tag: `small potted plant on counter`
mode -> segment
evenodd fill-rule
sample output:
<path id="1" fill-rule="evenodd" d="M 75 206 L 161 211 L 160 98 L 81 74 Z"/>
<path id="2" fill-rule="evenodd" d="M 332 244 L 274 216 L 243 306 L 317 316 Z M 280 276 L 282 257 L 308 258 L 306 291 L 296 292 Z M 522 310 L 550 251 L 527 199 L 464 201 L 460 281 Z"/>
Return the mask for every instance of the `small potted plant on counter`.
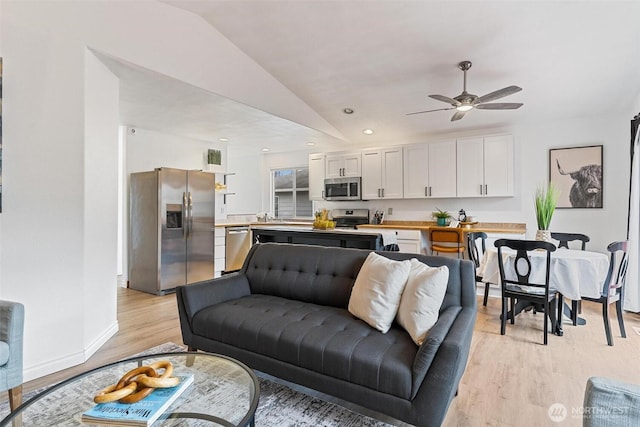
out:
<path id="1" fill-rule="evenodd" d="M 441 210 L 440 209 L 436 207 L 437 210 L 432 213 L 432 217 L 436 218 L 437 224 L 439 226 L 446 226 L 448 221 L 451 216 L 449 212 Z"/>

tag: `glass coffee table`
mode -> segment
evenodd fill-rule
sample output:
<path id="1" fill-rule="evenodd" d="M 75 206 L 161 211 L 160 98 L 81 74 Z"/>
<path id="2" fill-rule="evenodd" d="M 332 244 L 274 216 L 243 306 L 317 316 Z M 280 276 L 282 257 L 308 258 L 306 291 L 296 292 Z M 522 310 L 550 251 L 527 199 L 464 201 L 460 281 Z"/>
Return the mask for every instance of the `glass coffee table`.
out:
<path id="1" fill-rule="evenodd" d="M 95 425 L 81 421 L 82 413 L 95 406 L 93 399 L 96 393 L 108 386 L 116 383 L 124 374 L 137 367 L 159 361 L 168 361 L 172 363 L 175 375 L 194 374 L 194 381 L 168 408 L 152 426 L 241 426 L 254 425 L 254 417 L 259 397 L 259 382 L 252 370 L 237 360 L 221 355 L 197 352 L 175 352 L 134 357 L 97 368 L 71 378 L 49 388 L 26 402 L 0 422 L 0 426 L 58 426 Z"/>

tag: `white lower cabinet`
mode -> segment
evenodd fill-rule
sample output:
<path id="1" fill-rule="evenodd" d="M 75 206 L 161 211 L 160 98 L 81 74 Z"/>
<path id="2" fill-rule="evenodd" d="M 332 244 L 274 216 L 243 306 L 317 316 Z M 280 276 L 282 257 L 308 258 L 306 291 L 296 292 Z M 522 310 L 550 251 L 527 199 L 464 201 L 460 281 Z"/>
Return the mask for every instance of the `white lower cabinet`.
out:
<path id="1" fill-rule="evenodd" d="M 225 227 L 215 227 L 215 231 L 214 234 L 215 238 L 214 249 L 214 277 L 220 277 L 225 268 L 226 262 L 226 231 Z"/>
<path id="2" fill-rule="evenodd" d="M 397 237 L 397 243 L 399 247 L 400 252 L 407 253 L 421 254 L 425 254 L 422 233 L 418 230 L 391 229 L 387 231 L 394 231 Z"/>

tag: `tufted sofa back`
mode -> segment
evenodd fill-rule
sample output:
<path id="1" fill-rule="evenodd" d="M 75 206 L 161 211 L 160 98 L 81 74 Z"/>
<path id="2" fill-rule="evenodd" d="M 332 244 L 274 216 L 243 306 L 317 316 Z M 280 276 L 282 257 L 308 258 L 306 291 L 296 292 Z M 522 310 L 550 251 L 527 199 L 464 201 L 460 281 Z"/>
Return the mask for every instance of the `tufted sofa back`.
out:
<path id="1" fill-rule="evenodd" d="M 266 243 L 254 245 L 248 255 L 242 270 L 248 279 L 252 294 L 265 294 L 322 305 L 347 308 L 352 288 L 359 271 L 370 251 L 366 250 L 331 247 Z M 475 281 L 474 268 L 470 261 L 441 257 L 426 256 L 393 252 L 377 252 L 382 255 L 397 260 L 415 258 L 431 266 L 447 265 L 450 272 L 448 288 L 441 310 L 453 305 L 458 306 L 474 304 L 474 293 L 465 292 L 460 285 L 463 275 L 468 275 L 467 280 Z"/>

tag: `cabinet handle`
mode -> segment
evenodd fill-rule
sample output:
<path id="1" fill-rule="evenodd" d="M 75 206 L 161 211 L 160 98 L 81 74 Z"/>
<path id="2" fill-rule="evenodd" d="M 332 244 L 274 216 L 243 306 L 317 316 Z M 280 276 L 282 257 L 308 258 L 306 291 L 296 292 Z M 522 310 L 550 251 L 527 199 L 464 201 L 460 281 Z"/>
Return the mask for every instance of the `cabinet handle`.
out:
<path id="1" fill-rule="evenodd" d="M 427 189 L 430 187 L 426 186 L 425 185 L 424 192 L 425 197 L 428 197 L 429 194 L 428 193 L 429 190 Z"/>
<path id="2" fill-rule="evenodd" d="M 488 195 L 488 191 L 487 184 L 486 185 L 485 183 L 484 188 L 485 195 Z"/>
<path id="3" fill-rule="evenodd" d="M 384 188 L 382 188 L 381 191 L 382 197 L 384 197 Z"/>
<path id="4" fill-rule="evenodd" d="M 429 186 L 429 195 L 431 198 L 432 194 L 432 188 L 433 187 Z"/>
<path id="5" fill-rule="evenodd" d="M 377 196 L 380 197 L 380 190 L 378 187 L 377 192 Z"/>
<path id="6" fill-rule="evenodd" d="M 483 195 L 483 186 L 484 185 L 480 184 L 480 195 Z"/>

